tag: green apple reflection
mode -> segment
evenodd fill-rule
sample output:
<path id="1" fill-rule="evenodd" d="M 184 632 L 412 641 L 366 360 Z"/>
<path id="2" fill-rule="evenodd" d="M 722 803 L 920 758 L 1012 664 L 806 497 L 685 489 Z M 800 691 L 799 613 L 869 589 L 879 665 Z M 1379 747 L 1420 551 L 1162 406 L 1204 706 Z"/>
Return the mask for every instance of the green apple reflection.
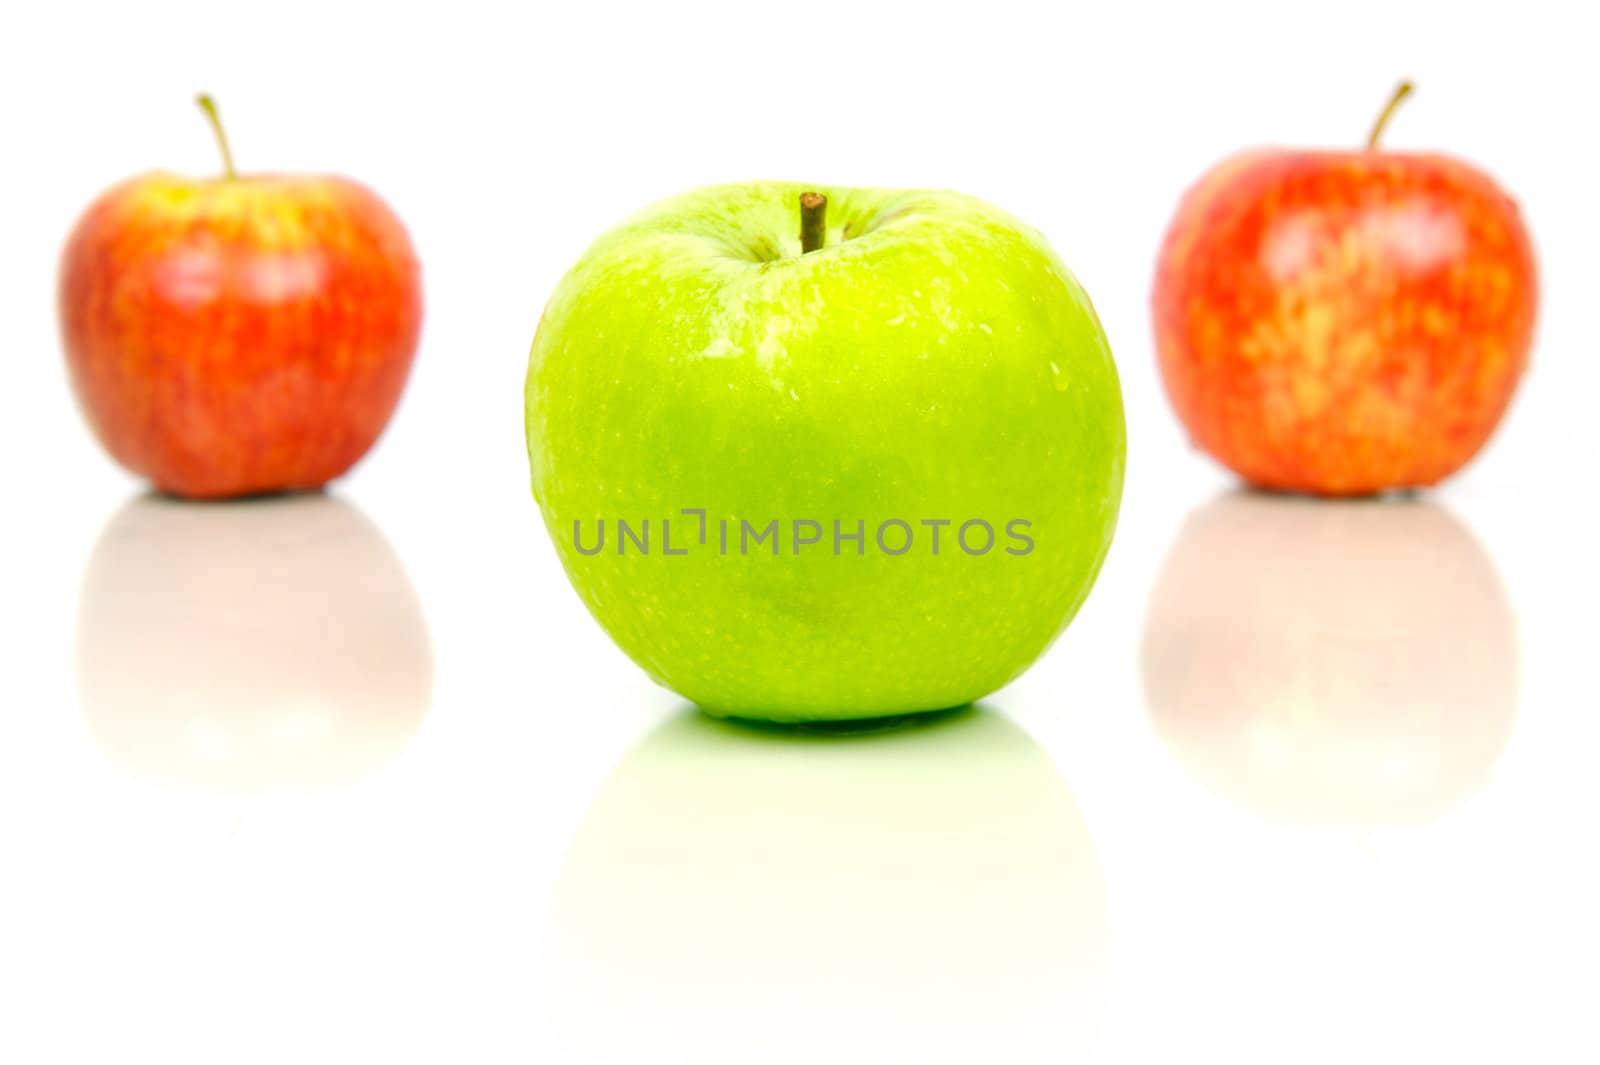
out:
<path id="1" fill-rule="evenodd" d="M 407 575 L 381 533 L 357 509 L 333 497 L 310 495 L 225 504 L 191 504 L 154 496 L 135 497 L 108 521 L 88 565 L 80 603 L 77 664 L 81 704 L 95 742 L 117 763 L 169 782 L 217 790 L 250 792 L 337 786 L 390 759 L 409 741 L 429 708 L 432 653 L 424 616 Z"/>
<path id="2" fill-rule="evenodd" d="M 841 736 L 751 728 L 687 712 L 666 722 L 623 761 L 594 803 L 567 858 L 554 907 L 549 974 L 554 1017 L 582 1062 L 807 1062 L 1068 1062 L 1088 1054 L 1104 1013 L 1109 969 L 1103 876 L 1086 827 L 1048 757 L 1009 720 L 982 709 L 950 712 L 904 730 Z"/>
<path id="3" fill-rule="evenodd" d="M 1324 827 L 1363 828 L 1431 820 L 1470 794 L 1483 781 L 1510 737 L 1517 704 L 1518 662 L 1513 615 L 1491 561 L 1468 530 L 1445 510 L 1423 501 L 1315 501 L 1238 492 L 1201 507 L 1189 516 L 1158 578 L 1149 607 L 1141 656 L 1146 695 L 1157 729 L 1178 755 L 1212 786 L 1275 820 Z"/>

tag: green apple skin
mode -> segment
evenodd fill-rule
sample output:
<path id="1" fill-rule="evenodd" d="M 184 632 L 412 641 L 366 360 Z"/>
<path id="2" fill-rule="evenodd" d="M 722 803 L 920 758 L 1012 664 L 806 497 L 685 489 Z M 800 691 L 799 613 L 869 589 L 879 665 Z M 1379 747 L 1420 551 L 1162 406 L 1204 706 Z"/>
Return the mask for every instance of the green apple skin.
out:
<path id="1" fill-rule="evenodd" d="M 645 210 L 596 241 L 561 282 L 544 311 L 532 348 L 524 398 L 533 494 L 575 590 L 618 646 L 657 681 L 715 715 L 794 722 L 856 719 L 936 710 L 970 703 L 1014 679 L 1048 647 L 1081 607 L 1110 547 L 1121 495 L 1126 447 L 1120 385 L 1104 333 L 1087 295 L 1038 233 L 983 201 L 951 192 L 851 189 L 779 181 L 699 188 Z M 807 190 L 828 196 L 826 245 L 801 254 L 798 197 Z M 967 520 L 986 520 L 997 534 L 993 550 L 969 555 L 954 538 Z M 880 551 L 874 533 L 890 518 L 910 524 L 915 541 L 903 555 Z M 649 552 L 617 547 L 616 520 L 651 524 Z M 739 551 L 740 521 L 759 529 L 777 519 L 782 541 Z M 818 521 L 822 542 L 793 549 L 794 520 Z M 590 549 L 603 519 L 608 536 L 599 554 L 577 550 L 575 522 Z M 864 522 L 865 545 L 833 540 L 834 520 L 847 535 Z M 1005 534 L 1010 521 L 1024 519 L 1031 550 Z M 674 552 L 663 553 L 661 519 L 669 520 Z M 727 554 L 719 549 L 721 519 L 732 529 Z M 885 539 L 896 550 L 905 534 L 892 527 Z M 982 529 L 972 528 L 969 546 L 983 547 Z"/>

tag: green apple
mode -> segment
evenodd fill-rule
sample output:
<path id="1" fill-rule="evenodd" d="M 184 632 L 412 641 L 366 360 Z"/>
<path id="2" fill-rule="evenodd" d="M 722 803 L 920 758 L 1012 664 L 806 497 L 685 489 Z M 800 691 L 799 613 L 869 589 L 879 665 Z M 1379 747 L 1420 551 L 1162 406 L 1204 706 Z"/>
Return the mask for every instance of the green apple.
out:
<path id="1" fill-rule="evenodd" d="M 655 205 L 600 238 L 564 278 L 546 308 L 532 347 L 525 394 L 533 493 L 575 590 L 616 643 L 656 680 L 714 714 L 784 721 L 839 720 L 921 712 L 966 704 L 1008 683 L 1037 658 L 1078 612 L 1110 548 L 1126 462 L 1120 384 L 1102 328 L 1085 292 L 1037 232 L 982 201 L 952 192 L 853 189 L 778 182 L 707 187 Z"/>

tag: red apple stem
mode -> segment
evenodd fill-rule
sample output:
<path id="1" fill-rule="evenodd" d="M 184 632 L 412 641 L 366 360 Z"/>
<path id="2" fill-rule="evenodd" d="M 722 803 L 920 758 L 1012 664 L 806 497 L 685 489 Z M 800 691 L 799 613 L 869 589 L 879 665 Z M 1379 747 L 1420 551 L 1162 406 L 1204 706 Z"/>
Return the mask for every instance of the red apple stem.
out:
<path id="1" fill-rule="evenodd" d="M 818 250 L 824 246 L 826 237 L 826 213 L 827 199 L 825 195 L 814 192 L 803 192 L 799 198 L 801 221 L 801 242 L 802 254 Z"/>
<path id="2" fill-rule="evenodd" d="M 1369 150 L 1377 150 L 1381 137 L 1393 115 L 1399 106 L 1414 90 L 1413 82 L 1403 79 L 1395 89 L 1371 130 L 1366 145 Z"/>
<path id="3" fill-rule="evenodd" d="M 226 178 L 233 179 L 237 177 L 234 161 L 216 103 L 209 94 L 202 93 L 197 95 L 196 101 L 206 116 L 213 131 L 222 156 Z"/>

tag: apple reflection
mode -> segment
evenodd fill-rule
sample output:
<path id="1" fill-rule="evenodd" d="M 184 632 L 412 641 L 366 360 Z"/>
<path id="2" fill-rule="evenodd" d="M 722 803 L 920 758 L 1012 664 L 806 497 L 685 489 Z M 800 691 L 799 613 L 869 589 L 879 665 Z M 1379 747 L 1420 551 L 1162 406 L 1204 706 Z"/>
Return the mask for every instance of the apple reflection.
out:
<path id="1" fill-rule="evenodd" d="M 1086 827 L 1048 757 L 1015 724 L 982 708 L 951 713 L 899 731 L 846 735 L 755 728 L 686 713 L 668 721 L 636 747 L 605 785 L 578 833 L 557 888 L 548 980 L 556 1019 L 580 1060 L 594 1062 L 873 1062 L 1069 1062 L 1086 1056 L 1104 1015 L 1109 969 L 1103 876 Z"/>
<path id="2" fill-rule="evenodd" d="M 1421 500 L 1319 501 L 1237 492 L 1191 512 L 1156 582 L 1147 617 L 1141 658 L 1146 696 L 1157 729 L 1179 756 L 1213 787 L 1275 820 L 1324 827 L 1360 828 L 1429 821 L 1468 796 L 1484 780 L 1509 739 L 1517 707 L 1518 664 L 1513 615 L 1492 562 L 1467 529 L 1445 510 Z"/>
<path id="3" fill-rule="evenodd" d="M 156 496 L 135 497 L 108 521 L 87 567 L 79 614 L 77 666 L 82 707 L 95 742 L 118 764 L 170 782 L 216 790 L 248 792 L 321 788 L 346 782 L 393 757 L 413 736 L 430 705 L 432 652 L 424 618 L 408 576 L 381 533 L 353 506 L 320 493 L 224 504 L 193 504 Z"/>

